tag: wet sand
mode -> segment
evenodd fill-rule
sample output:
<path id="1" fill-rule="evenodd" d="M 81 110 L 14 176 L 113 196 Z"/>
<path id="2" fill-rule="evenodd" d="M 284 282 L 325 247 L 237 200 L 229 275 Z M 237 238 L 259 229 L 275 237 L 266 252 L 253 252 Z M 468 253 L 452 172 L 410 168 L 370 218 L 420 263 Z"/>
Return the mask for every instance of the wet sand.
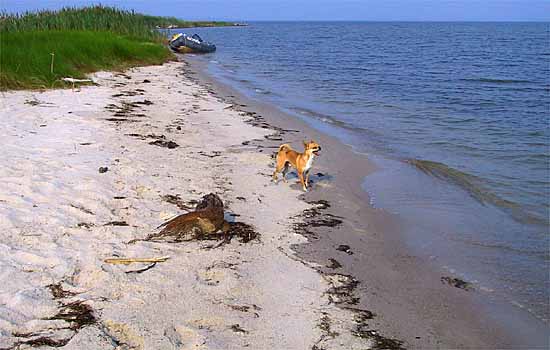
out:
<path id="1" fill-rule="evenodd" d="M 366 195 L 358 189 L 364 175 L 376 169 L 346 146 L 267 105 L 256 104 L 194 72 L 199 68 L 175 61 L 166 65 L 133 69 L 123 74 L 98 72 L 93 79 L 100 85 L 71 90 L 6 92 L 0 97 L 2 150 L 0 176 L 0 349 L 63 347 L 67 349 L 311 349 L 420 348 L 519 348 L 518 344 L 480 312 L 475 293 L 441 283 L 441 276 L 428 262 L 409 254 L 401 241 L 396 221 L 386 213 L 369 207 Z M 201 197 L 213 191 L 224 200 L 227 220 L 245 223 L 253 227 L 259 236 L 248 243 L 235 238 L 228 242 L 211 240 L 170 243 L 131 241 L 145 238 L 166 220 L 190 210 Z M 298 148 L 304 138 L 314 138 L 324 147 L 312 170 L 312 189 L 305 195 L 291 175 L 288 183 L 272 184 L 273 154 L 283 140 Z M 110 264 L 108 258 L 167 258 L 156 263 Z"/>

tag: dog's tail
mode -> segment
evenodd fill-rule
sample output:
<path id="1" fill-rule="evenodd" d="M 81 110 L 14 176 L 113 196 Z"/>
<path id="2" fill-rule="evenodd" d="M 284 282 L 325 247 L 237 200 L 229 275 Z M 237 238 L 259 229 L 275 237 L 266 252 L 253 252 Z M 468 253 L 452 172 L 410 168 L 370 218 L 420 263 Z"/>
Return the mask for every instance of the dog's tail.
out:
<path id="1" fill-rule="evenodd" d="M 283 151 L 287 151 L 292 150 L 291 146 L 288 144 L 283 144 L 279 146 L 279 150 L 278 150 L 279 152 Z"/>

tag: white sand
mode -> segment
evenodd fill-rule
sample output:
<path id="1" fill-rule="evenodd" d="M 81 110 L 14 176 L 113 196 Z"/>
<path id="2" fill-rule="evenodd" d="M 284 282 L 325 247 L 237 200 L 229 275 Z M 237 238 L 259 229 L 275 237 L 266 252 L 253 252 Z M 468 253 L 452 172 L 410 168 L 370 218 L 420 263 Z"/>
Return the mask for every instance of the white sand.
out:
<path id="1" fill-rule="evenodd" d="M 368 344 L 351 335 L 352 317 L 329 303 L 325 292 L 330 285 L 310 267 L 294 258 L 289 245 L 305 241 L 292 231 L 292 218 L 308 206 L 297 198 L 301 193 L 297 186 L 271 184 L 272 161 L 271 156 L 241 142 L 266 136 L 271 131 L 247 125 L 243 114 L 229 109 L 200 86 L 183 76 L 180 70 L 182 62 L 130 70 L 127 76 L 101 72 L 94 77 L 100 86 L 71 90 L 8 92 L 0 97 L 1 118 L 0 187 L 0 348 L 28 348 L 25 342 L 42 337 L 67 343 L 65 349 L 256 349 L 367 348 Z M 143 238 L 164 221 L 183 211 L 160 196 L 178 194 L 185 203 L 210 192 L 219 193 L 231 213 L 238 214 L 237 220 L 253 225 L 261 235 L 260 242 L 240 243 L 236 240 L 214 249 L 215 241 L 173 243 L 127 242 L 135 238 Z M 61 320 L 50 320 L 68 303 L 80 300 L 91 307 L 98 322 L 75 330 L 66 328 L 72 324 Z M 105 108 L 110 104 L 150 100 L 153 105 L 139 105 L 131 114 L 141 113 L 136 122 L 110 122 L 114 112 Z M 104 263 L 104 258 L 115 257 L 171 257 L 142 273 L 124 273 L 142 268 L 148 264 L 115 265 Z M 181 147 L 171 149 L 148 144 L 156 140 L 126 135 L 163 135 Z M 47 285 L 58 284 L 75 295 L 55 299 Z M 332 321 L 331 332 L 322 331 L 318 324 L 326 313 Z M 143 88 L 136 96 L 111 96 Z M 125 221 L 129 226 L 104 225 L 114 221 Z M 106 173 L 99 173 L 98 167 L 109 167 Z"/>

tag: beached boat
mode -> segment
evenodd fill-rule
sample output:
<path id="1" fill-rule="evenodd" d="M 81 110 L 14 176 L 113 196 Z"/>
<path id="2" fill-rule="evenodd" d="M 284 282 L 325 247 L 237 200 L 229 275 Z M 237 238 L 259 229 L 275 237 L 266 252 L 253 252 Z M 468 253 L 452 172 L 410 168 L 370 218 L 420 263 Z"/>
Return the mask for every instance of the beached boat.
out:
<path id="1" fill-rule="evenodd" d="M 179 52 L 188 53 L 208 53 L 216 51 L 216 47 L 213 43 L 203 41 L 198 34 L 194 34 L 193 36 L 189 36 L 183 33 L 178 33 L 173 36 L 169 43 L 170 48 L 175 51 Z"/>

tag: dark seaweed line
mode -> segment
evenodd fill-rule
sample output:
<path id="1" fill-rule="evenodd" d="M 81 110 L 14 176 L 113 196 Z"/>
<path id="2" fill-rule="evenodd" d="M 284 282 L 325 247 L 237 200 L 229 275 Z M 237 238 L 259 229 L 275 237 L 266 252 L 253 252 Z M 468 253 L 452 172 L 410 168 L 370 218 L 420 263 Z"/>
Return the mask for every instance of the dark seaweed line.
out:
<path id="1" fill-rule="evenodd" d="M 62 300 L 76 295 L 77 294 L 63 289 L 60 283 L 52 284 L 47 286 L 53 297 L 60 304 L 60 308 L 57 314 L 44 320 L 62 320 L 70 324 L 69 326 L 59 329 L 71 329 L 73 332 L 68 338 L 54 339 L 54 335 L 47 336 L 36 333 L 13 333 L 13 336 L 20 338 L 33 338 L 22 341 L 17 341 L 12 347 L 1 349 L 12 350 L 18 349 L 22 345 L 27 345 L 31 347 L 37 347 L 48 346 L 57 348 L 67 345 L 72 338 L 83 328 L 97 323 L 97 319 L 92 308 L 81 300 L 65 303 Z"/>
<path id="2" fill-rule="evenodd" d="M 337 286 L 333 285 L 325 292 L 330 302 L 352 313 L 353 315 L 354 326 L 350 333 L 355 337 L 374 342 L 373 349 L 404 350 L 403 341 L 382 336 L 377 330 L 370 328 L 368 321 L 374 318 L 375 314 L 368 310 L 359 309 L 352 306 L 359 303 L 360 299 L 355 292 L 360 282 L 351 275 L 336 273 L 327 273 L 317 268 L 317 272 L 326 277 L 335 277 L 339 279 L 341 284 Z M 318 235 L 315 231 L 315 228 L 324 227 L 334 228 L 339 226 L 344 222 L 341 217 L 325 212 L 330 207 L 330 203 L 326 200 L 307 202 L 315 207 L 306 209 L 299 215 L 294 218 L 302 220 L 292 226 L 295 232 L 308 238 L 318 239 Z M 330 317 L 325 312 L 321 318 L 318 326 L 323 333 L 320 339 L 312 346 L 311 350 L 325 350 L 320 344 L 326 339 L 336 337 L 340 334 L 331 330 L 330 325 Z"/>

